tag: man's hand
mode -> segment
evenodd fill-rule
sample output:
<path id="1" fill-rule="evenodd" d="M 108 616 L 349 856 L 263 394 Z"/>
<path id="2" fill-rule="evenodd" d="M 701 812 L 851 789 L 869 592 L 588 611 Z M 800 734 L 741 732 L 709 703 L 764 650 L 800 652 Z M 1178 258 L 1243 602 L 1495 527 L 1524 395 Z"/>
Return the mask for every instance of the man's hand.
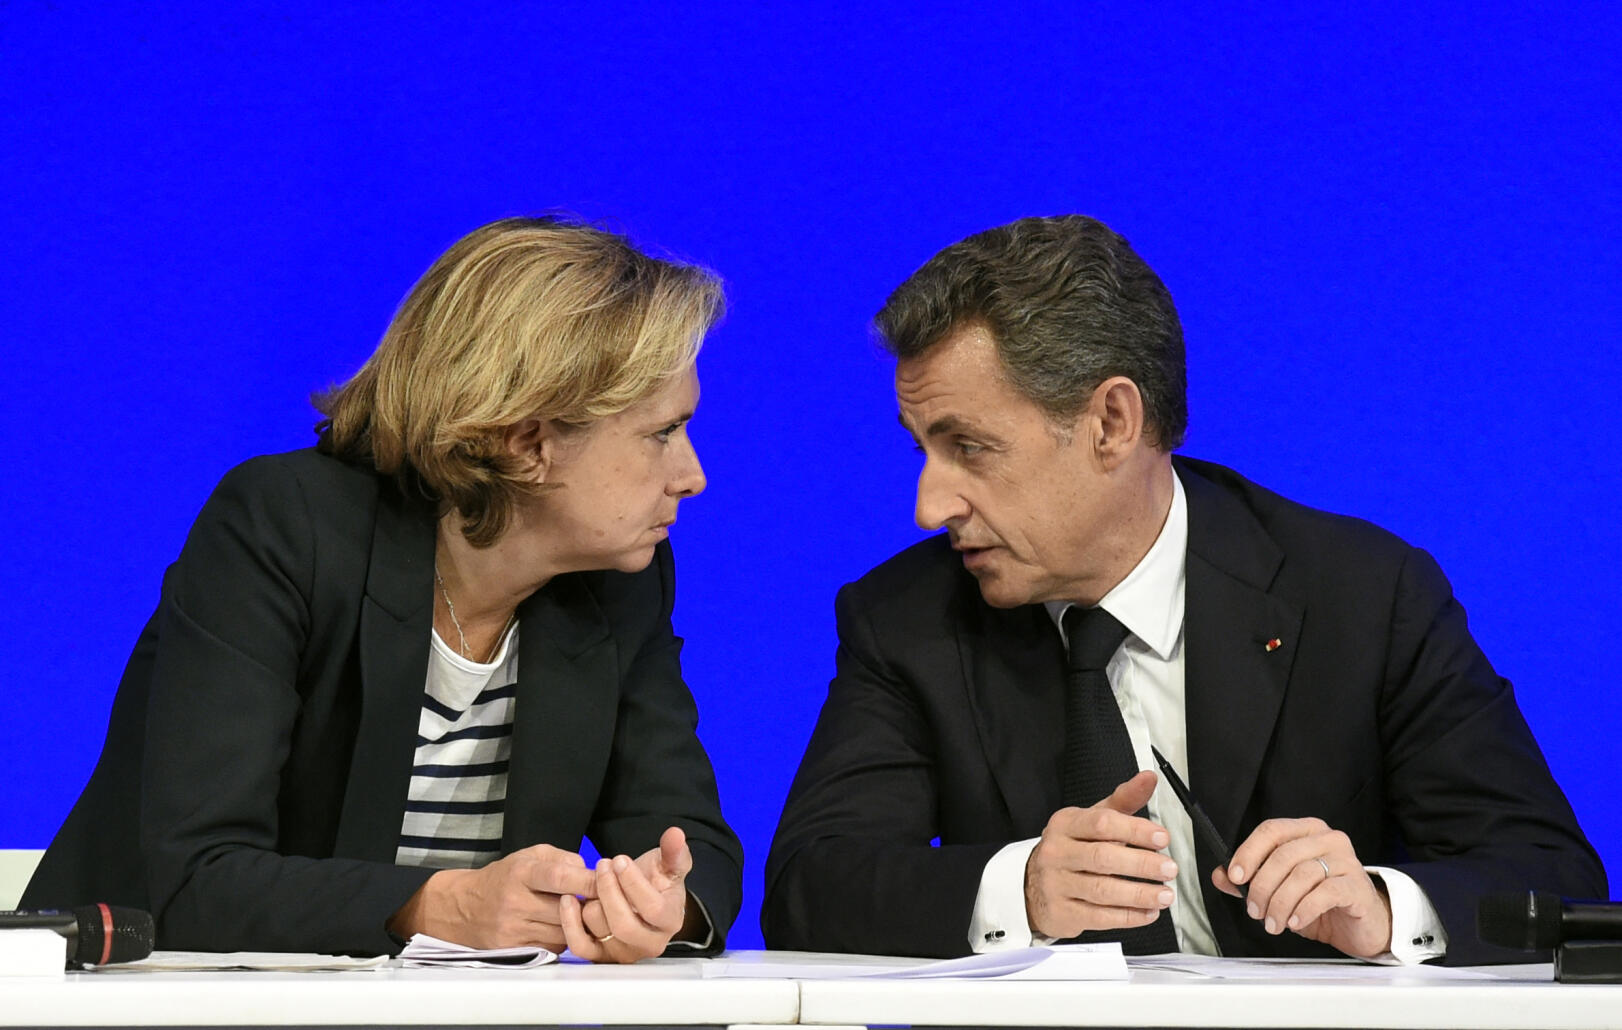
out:
<path id="1" fill-rule="evenodd" d="M 537 845 L 516 852 L 479 869 L 436 871 L 389 921 L 388 928 L 402 938 L 420 932 L 449 941 L 479 948 L 538 946 L 560 953 L 567 944 L 559 905 L 562 897 L 574 902 L 576 894 L 596 898 L 598 879 L 580 855 L 545 845 Z"/>
<path id="2" fill-rule="evenodd" d="M 1252 918 L 1263 920 L 1266 932 L 1277 935 L 1287 929 L 1355 957 L 1372 958 L 1389 950 L 1392 924 L 1389 901 L 1363 868 L 1347 835 L 1314 818 L 1300 819 L 1272 819 L 1262 823 L 1237 849 L 1226 871 L 1219 868 L 1211 876 L 1215 887 L 1237 897 L 1236 883 L 1249 883 L 1247 909 Z"/>
<path id="3" fill-rule="evenodd" d="M 672 939 L 686 927 L 690 914 L 696 914 L 696 905 L 691 905 L 683 883 L 692 866 L 692 857 L 681 828 L 669 827 L 660 838 L 659 846 L 633 860 L 623 854 L 597 863 L 594 899 L 583 904 L 572 896 L 561 899 L 562 926 L 569 949 L 577 956 L 593 962 L 628 963 L 661 954 Z"/>
<path id="4" fill-rule="evenodd" d="M 1167 883 L 1176 877 L 1176 863 L 1156 850 L 1168 846 L 1168 832 L 1152 821 L 1133 815 L 1147 804 L 1157 782 L 1156 774 L 1144 770 L 1116 788 L 1109 797 L 1088 808 L 1064 808 L 1052 815 L 1026 865 L 1025 892 L 1028 923 L 1034 933 L 1057 939 L 1073 937 L 1087 930 L 1149 926 L 1172 902 L 1173 894 Z"/>

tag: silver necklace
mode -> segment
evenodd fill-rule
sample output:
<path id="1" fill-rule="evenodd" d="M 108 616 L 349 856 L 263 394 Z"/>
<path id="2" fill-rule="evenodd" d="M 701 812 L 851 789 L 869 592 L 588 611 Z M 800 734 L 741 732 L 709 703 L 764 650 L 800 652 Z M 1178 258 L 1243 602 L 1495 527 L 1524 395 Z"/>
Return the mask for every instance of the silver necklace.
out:
<path id="1" fill-rule="evenodd" d="M 440 591 L 441 596 L 446 604 L 451 621 L 458 634 L 460 642 L 460 651 L 464 658 L 473 660 L 466 640 L 465 634 L 457 616 L 454 605 L 450 598 L 436 562 L 434 569 L 435 579 Z"/>

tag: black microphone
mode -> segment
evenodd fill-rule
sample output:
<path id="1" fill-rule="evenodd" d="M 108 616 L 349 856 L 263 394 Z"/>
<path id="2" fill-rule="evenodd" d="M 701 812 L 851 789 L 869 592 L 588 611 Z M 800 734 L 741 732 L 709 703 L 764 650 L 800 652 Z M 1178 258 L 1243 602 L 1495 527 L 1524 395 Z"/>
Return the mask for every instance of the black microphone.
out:
<path id="1" fill-rule="evenodd" d="M 49 929 L 65 938 L 67 964 L 74 967 L 133 961 L 145 958 L 153 951 L 155 938 L 153 917 L 145 911 L 102 904 L 95 904 L 64 910 L 0 911 L 0 929 Z"/>
<path id="2" fill-rule="evenodd" d="M 1522 893 L 1484 896 L 1477 905 L 1477 933 L 1483 941 L 1505 947 L 1526 950 L 1542 950 L 1556 947 L 1568 941 L 1622 941 L 1622 903 L 1565 899 L 1551 893 L 1530 891 Z"/>

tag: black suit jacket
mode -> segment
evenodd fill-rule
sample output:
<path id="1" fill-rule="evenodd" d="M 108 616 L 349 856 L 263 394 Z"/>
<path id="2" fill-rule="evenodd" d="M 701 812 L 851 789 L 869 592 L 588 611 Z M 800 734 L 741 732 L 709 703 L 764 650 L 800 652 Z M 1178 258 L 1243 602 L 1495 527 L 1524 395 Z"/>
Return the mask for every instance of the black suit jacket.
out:
<path id="1" fill-rule="evenodd" d="M 227 474 L 200 514 L 178 559 L 165 575 L 161 603 L 137 643 L 115 699 L 105 748 L 89 784 L 42 860 L 23 900 L 31 908 L 107 901 L 152 910 L 161 948 L 382 953 L 398 950 L 384 923 L 435 870 L 394 866 L 424 689 L 433 607 L 434 515 L 373 473 L 308 450 L 251 460 Z M 695 861 L 687 886 L 705 905 L 722 940 L 740 904 L 742 852 L 720 812 L 711 767 L 695 735 L 697 711 L 679 673 L 679 642 L 670 627 L 675 575 L 669 545 L 661 545 L 650 568 L 636 574 L 605 572 L 558 576 L 520 606 L 519 679 L 502 846 L 505 853 L 541 842 L 576 851 L 584 834 L 605 854 L 640 854 L 671 824 L 685 829 Z"/>
<path id="2" fill-rule="evenodd" d="M 1468 633 L 1464 613 L 1432 558 L 1372 525 L 1294 505 L 1218 466 L 1177 458 L 1189 516 L 1184 643 L 1189 782 L 1226 840 L 1236 844 L 1267 818 L 1316 816 L 1348 834 L 1364 863 L 1398 866 L 1426 891 L 1449 933 L 1448 962 L 1525 961 L 1525 955 L 1480 945 L 1473 930 L 1476 899 L 1485 892 L 1539 888 L 1567 895 L 1604 896 L 1605 875 L 1517 709 L 1509 682 L 1497 676 Z M 968 952 L 967 930 L 985 863 L 1006 843 L 1037 836 L 1059 804 L 1065 663 L 1058 634 L 1041 604 L 1003 610 L 989 607 L 943 535 L 911 547 L 841 591 L 835 604 L 840 638 L 837 672 L 785 807 L 768 862 L 762 924 L 769 947 L 949 956 Z M 1294 935 L 1271 936 L 1207 880 L 1216 858 L 1200 850 L 1204 899 L 1219 946 L 1232 955 L 1323 955 L 1334 951 Z"/>

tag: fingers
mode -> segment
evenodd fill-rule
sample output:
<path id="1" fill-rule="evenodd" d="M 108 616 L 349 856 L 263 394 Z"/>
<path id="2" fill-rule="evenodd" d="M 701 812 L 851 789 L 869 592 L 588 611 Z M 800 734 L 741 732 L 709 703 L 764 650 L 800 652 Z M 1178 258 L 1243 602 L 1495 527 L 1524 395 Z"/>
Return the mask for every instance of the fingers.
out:
<path id="1" fill-rule="evenodd" d="M 511 858 L 519 862 L 523 881 L 530 890 L 557 895 L 570 894 L 589 898 L 595 896 L 596 879 L 579 854 L 564 851 L 549 845 L 536 845 L 515 853 Z"/>
<path id="2" fill-rule="evenodd" d="M 1153 773 L 1144 772 L 1123 783 L 1107 799 L 1089 808 L 1064 808 L 1051 817 L 1027 863 L 1025 888 L 1028 919 L 1033 929 L 1049 937 L 1070 937 L 1089 929 L 1108 929 L 1148 925 L 1173 903 L 1175 894 L 1167 884 L 1177 876 L 1177 864 L 1158 850 L 1170 842 L 1167 831 L 1152 821 L 1128 813 L 1140 811 L 1157 781 Z"/>
<path id="3" fill-rule="evenodd" d="M 1364 957 L 1381 953 L 1389 947 L 1390 925 L 1389 908 L 1358 858 L 1349 837 L 1318 819 L 1276 819 L 1262 823 L 1237 850 L 1224 879 L 1231 883 L 1248 883 L 1247 914 L 1261 921 L 1268 934 L 1281 934 L 1287 930 L 1330 944 L 1347 953 Z M 1212 882 L 1223 887 L 1214 873 Z"/>
<path id="4" fill-rule="evenodd" d="M 572 895 L 565 895 L 561 900 L 560 909 L 562 930 L 567 948 L 578 957 L 591 962 L 601 962 L 608 959 L 607 949 L 599 939 L 599 935 L 587 930 L 582 911 L 582 903 Z"/>

